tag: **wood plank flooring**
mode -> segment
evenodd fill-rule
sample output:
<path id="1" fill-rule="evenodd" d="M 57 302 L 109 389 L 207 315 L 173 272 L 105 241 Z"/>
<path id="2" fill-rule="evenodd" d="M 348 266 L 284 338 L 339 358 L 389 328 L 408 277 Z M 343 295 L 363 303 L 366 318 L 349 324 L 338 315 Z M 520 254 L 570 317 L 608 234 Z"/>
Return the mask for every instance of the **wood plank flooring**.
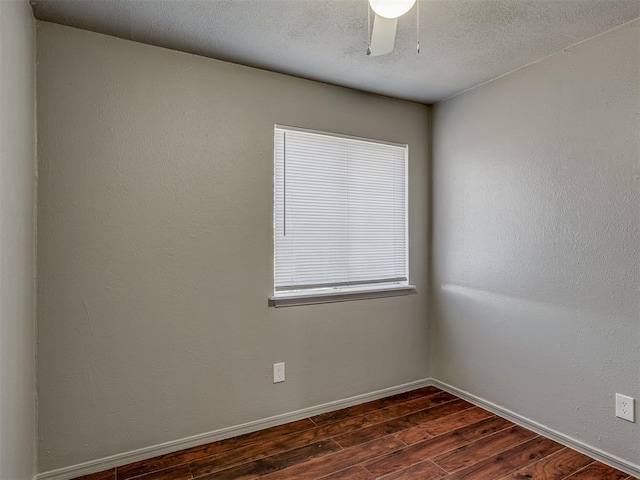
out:
<path id="1" fill-rule="evenodd" d="M 250 480 L 254 479 L 277 480 L 281 479 L 310 480 L 401 480 L 638 480 L 493 414 L 434 387 L 427 387 L 232 438 L 134 463 L 77 479 L 82 480 Z"/>

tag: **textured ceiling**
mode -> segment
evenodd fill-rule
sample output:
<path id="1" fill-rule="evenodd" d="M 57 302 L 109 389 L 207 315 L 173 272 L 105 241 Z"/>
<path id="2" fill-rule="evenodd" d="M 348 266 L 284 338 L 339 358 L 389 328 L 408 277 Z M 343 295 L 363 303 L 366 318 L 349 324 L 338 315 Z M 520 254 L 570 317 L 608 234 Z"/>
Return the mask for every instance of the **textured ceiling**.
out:
<path id="1" fill-rule="evenodd" d="M 640 0 L 420 0 L 420 54 L 416 53 L 416 8 L 399 19 L 395 50 L 386 56 L 366 57 L 367 19 L 367 0 L 31 0 L 36 18 L 191 53 L 428 104 L 441 100 L 636 18 L 640 17 Z"/>

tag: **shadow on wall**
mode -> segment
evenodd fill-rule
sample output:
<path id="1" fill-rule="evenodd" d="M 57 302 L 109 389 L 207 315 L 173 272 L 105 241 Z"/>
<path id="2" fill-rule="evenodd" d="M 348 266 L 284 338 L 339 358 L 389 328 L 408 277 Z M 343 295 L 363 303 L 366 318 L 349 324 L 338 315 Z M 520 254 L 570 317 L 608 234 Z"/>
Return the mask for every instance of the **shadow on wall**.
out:
<path id="1" fill-rule="evenodd" d="M 561 385 L 575 385 L 576 380 L 584 385 L 583 395 L 589 392 L 599 395 L 604 394 L 598 388 L 605 379 L 615 382 L 616 372 L 627 370 L 630 366 L 625 363 L 626 355 L 617 346 L 624 345 L 626 337 L 634 332 L 619 328 L 622 324 L 634 325 L 636 320 L 615 315 L 540 302 L 460 285 L 446 284 L 441 286 L 438 295 L 438 341 L 443 349 L 464 347 L 476 365 L 493 366 L 493 375 L 496 380 L 514 375 L 518 378 L 539 378 L 544 382 L 551 371 Z M 594 370 L 585 368 L 584 354 L 591 356 L 590 365 L 598 367 Z M 467 363 L 464 369 L 470 376 L 474 375 L 474 368 Z M 524 392 L 513 392 L 516 397 Z"/>

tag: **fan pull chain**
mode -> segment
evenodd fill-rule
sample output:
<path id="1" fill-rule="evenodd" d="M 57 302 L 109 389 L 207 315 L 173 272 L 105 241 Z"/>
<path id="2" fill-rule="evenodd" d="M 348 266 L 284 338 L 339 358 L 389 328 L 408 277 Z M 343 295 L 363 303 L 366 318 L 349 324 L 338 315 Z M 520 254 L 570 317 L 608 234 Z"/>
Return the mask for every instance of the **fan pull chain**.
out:
<path id="1" fill-rule="evenodd" d="M 419 8 L 420 0 L 416 0 L 416 32 L 417 52 L 419 55 L 420 51 L 420 45 L 419 28 L 420 24 L 419 23 L 420 15 Z"/>
<path id="2" fill-rule="evenodd" d="M 370 19 L 371 13 L 371 7 L 369 1 L 367 0 L 367 47 L 366 54 L 367 56 L 371 55 L 371 23 Z"/>

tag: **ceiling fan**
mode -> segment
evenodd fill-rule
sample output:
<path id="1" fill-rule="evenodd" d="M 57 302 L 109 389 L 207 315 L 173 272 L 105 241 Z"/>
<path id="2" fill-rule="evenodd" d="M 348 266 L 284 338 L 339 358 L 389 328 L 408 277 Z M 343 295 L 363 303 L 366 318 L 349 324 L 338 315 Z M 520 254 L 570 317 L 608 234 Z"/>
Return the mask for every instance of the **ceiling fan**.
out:
<path id="1" fill-rule="evenodd" d="M 369 41 L 367 51 L 367 55 L 376 56 L 383 55 L 391 52 L 394 47 L 396 32 L 398 18 L 408 12 L 418 0 L 368 0 L 369 4 L 368 29 Z M 373 25 L 373 29 L 371 31 L 370 12 L 372 9 L 375 14 Z M 419 41 L 416 47 L 419 54 Z"/>

